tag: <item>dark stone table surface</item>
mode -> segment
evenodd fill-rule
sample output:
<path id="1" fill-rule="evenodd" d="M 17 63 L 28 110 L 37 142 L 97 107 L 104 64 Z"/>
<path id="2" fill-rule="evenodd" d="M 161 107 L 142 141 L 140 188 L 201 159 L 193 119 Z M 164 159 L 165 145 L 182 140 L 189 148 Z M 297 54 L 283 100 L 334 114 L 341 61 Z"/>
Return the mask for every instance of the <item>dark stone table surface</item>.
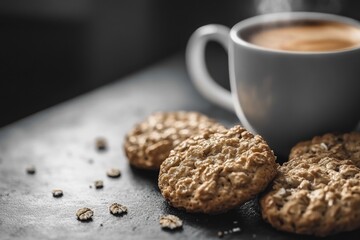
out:
<path id="1" fill-rule="evenodd" d="M 279 232 L 275 230 L 261 219 L 256 198 L 241 207 L 224 214 L 218 215 L 189 214 L 171 207 L 165 202 L 157 187 L 157 173 L 137 170 L 129 166 L 123 150 L 124 135 L 138 122 L 154 111 L 194 110 L 204 113 L 228 126 L 238 123 L 236 116 L 209 103 L 198 94 L 190 82 L 186 73 L 183 54 L 180 54 L 102 88 L 33 115 L 0 129 L 0 239 L 217 239 L 219 230 L 225 233 L 224 239 L 310 239 L 300 236 Z M 162 230 L 159 225 L 159 217 L 164 214 L 175 214 L 184 220 L 183 230 L 171 232 Z M 118 218 L 110 214 L 108 208 L 112 202 L 118 202 L 128 206 L 128 214 Z M 75 214 L 76 210 L 82 207 L 88 207 L 94 210 L 93 220 L 85 223 L 77 220 Z M 96 137 L 105 137 L 109 145 L 108 151 L 98 152 L 94 144 Z M 122 176 L 117 179 L 111 179 L 106 176 L 106 170 L 115 166 L 122 170 Z M 360 231 L 332 236 L 332 239 L 359 239 Z M 51 192 L 55 187 L 64 190 L 64 197 L 54 199 Z M 96 179 L 104 180 L 104 188 L 99 190 L 90 187 Z M 28 175 L 25 170 L 28 165 L 35 165 L 37 172 L 33 175 Z"/>

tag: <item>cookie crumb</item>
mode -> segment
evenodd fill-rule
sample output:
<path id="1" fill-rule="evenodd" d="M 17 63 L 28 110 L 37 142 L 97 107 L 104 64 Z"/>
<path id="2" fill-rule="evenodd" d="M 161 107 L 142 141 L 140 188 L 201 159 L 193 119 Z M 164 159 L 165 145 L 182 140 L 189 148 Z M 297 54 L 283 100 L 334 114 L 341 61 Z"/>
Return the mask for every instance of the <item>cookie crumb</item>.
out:
<path id="1" fill-rule="evenodd" d="M 28 165 L 30 166 L 26 167 L 26 172 L 31 175 L 32 175 L 36 173 L 36 169 L 34 165 Z"/>
<path id="2" fill-rule="evenodd" d="M 99 151 L 106 151 L 108 149 L 108 145 L 106 139 L 102 137 L 98 137 L 98 139 L 97 137 L 95 141 L 96 149 Z"/>
<path id="3" fill-rule="evenodd" d="M 181 219 L 174 215 L 168 214 L 170 215 L 164 215 L 160 217 L 160 224 L 162 228 L 170 229 L 173 230 L 179 228 L 181 228 L 183 223 Z"/>
<path id="4" fill-rule="evenodd" d="M 224 235 L 225 234 L 221 231 L 218 231 L 217 236 L 220 238 L 222 238 Z"/>
<path id="5" fill-rule="evenodd" d="M 100 227 L 103 227 L 103 224 L 101 222 Z"/>
<path id="6" fill-rule="evenodd" d="M 240 227 L 236 227 L 232 229 L 232 231 L 233 233 L 238 232 L 242 231 L 241 230 L 241 228 Z"/>
<path id="7" fill-rule="evenodd" d="M 81 221 L 87 221 L 91 220 L 93 215 L 93 211 L 89 208 L 88 208 L 84 207 L 86 208 L 81 208 L 77 210 L 76 215 L 78 220 Z"/>
<path id="8" fill-rule="evenodd" d="M 53 190 L 52 191 L 53 197 L 58 198 L 63 196 L 63 191 L 60 189 L 55 189 Z"/>
<path id="9" fill-rule="evenodd" d="M 108 177 L 113 178 L 117 178 L 121 176 L 121 171 L 119 169 L 115 168 L 110 168 L 112 169 L 109 169 L 106 173 Z"/>
<path id="10" fill-rule="evenodd" d="M 110 213 L 114 215 L 119 216 L 127 213 L 127 207 L 123 205 L 117 203 L 113 203 L 109 208 Z"/>
<path id="11" fill-rule="evenodd" d="M 95 188 L 98 189 L 102 189 L 104 187 L 103 182 L 102 180 L 96 180 L 94 183 Z"/>

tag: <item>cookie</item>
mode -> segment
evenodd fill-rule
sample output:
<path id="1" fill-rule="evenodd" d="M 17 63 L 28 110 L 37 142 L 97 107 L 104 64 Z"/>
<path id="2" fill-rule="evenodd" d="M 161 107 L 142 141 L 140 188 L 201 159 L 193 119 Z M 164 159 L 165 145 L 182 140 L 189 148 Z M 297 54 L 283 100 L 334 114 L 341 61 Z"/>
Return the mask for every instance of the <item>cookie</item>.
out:
<path id="1" fill-rule="evenodd" d="M 317 156 L 313 154 L 306 153 L 299 157 L 294 157 L 280 167 L 278 176 L 275 179 L 270 189 L 265 195 L 260 198 L 261 211 L 264 219 L 277 229 L 288 232 L 311 235 L 325 236 L 344 231 L 350 231 L 360 227 L 360 170 L 351 160 L 342 160 L 327 156 Z"/>
<path id="2" fill-rule="evenodd" d="M 153 114 L 142 122 L 138 124 L 127 134 L 124 146 L 126 155 L 131 165 L 141 169 L 158 170 L 161 164 L 168 156 L 171 150 L 181 142 L 193 135 L 197 134 L 205 129 L 213 128 L 218 129 L 225 129 L 222 125 L 202 114 L 195 112 L 188 112 L 180 111 L 178 112 L 160 112 Z"/>
<path id="3" fill-rule="evenodd" d="M 270 181 L 274 178 L 277 172 L 277 166 L 273 152 L 259 134 L 255 136 L 240 126 L 236 126 L 228 130 L 215 131 L 209 130 L 204 132 L 200 135 L 187 139 L 175 148 L 161 165 L 158 180 L 158 184 L 162 194 L 167 201 L 174 207 L 184 209 L 189 212 L 218 213 L 225 212 L 244 203 L 253 198 L 267 186 Z"/>
<path id="4" fill-rule="evenodd" d="M 296 158 L 301 156 L 305 154 L 313 156 L 327 156 L 342 160 L 345 159 L 349 159 L 354 162 L 357 167 L 360 167 L 360 132 L 350 132 L 352 133 L 338 134 L 333 134 L 329 133 L 322 136 L 315 136 L 312 140 L 301 142 L 294 146 L 291 150 L 289 159 Z"/>

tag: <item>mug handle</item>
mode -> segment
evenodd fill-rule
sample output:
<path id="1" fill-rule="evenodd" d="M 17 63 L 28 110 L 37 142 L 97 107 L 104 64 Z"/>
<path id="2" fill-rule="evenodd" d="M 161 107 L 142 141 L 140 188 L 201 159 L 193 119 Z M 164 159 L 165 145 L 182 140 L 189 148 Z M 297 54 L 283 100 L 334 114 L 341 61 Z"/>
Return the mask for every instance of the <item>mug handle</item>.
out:
<path id="1" fill-rule="evenodd" d="M 215 82 L 208 72 L 205 61 L 205 49 L 207 42 L 212 40 L 220 43 L 228 53 L 229 41 L 229 35 L 230 29 L 222 25 L 210 24 L 199 28 L 193 33 L 188 42 L 186 52 L 186 62 L 189 75 L 198 91 L 206 98 L 212 102 L 233 112 L 235 112 L 234 106 L 231 93 Z"/>

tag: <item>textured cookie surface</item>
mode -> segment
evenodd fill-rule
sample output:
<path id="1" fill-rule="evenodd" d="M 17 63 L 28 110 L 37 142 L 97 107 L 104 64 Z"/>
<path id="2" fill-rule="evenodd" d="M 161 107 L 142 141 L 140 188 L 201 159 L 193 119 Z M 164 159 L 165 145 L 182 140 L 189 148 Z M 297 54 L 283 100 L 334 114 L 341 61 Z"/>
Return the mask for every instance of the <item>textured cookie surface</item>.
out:
<path id="1" fill-rule="evenodd" d="M 168 156 L 171 150 L 181 142 L 193 135 L 197 134 L 205 129 L 213 128 L 216 129 L 224 129 L 223 126 L 206 116 L 196 112 L 186 112 L 181 111 L 177 112 L 159 112 L 151 115 L 142 122 L 136 125 L 126 136 L 124 148 L 129 161 L 133 166 L 144 169 L 149 169 L 158 170 L 161 164 Z"/>
<path id="2" fill-rule="evenodd" d="M 277 166 L 273 152 L 262 138 L 257 135 L 255 136 L 240 126 L 235 126 L 229 130 L 225 130 L 216 132 L 211 131 L 207 131 L 200 135 L 190 138 L 183 142 L 172 151 L 169 156 L 161 165 L 158 184 L 162 194 L 169 203 L 175 207 L 184 209 L 189 212 L 220 213 L 240 205 L 249 200 L 264 189 L 275 176 L 277 172 Z"/>
<path id="3" fill-rule="evenodd" d="M 279 168 L 279 173 L 273 182 L 271 190 L 264 195 L 260 200 L 263 218 L 276 228 L 283 231 L 321 236 L 325 236 L 343 231 L 349 231 L 360 227 L 360 170 L 351 160 L 340 160 L 333 157 L 323 156 L 315 156 L 312 154 L 306 153 L 300 157 L 293 158 Z"/>
<path id="4" fill-rule="evenodd" d="M 327 156 L 336 158 L 342 160 L 346 159 L 350 159 L 358 167 L 360 167 L 360 132 L 350 132 L 352 133 L 338 134 L 326 134 L 322 136 L 317 136 L 312 139 L 313 140 L 301 142 L 294 146 L 291 151 L 289 159 L 299 157 L 305 154 L 315 156 Z"/>

